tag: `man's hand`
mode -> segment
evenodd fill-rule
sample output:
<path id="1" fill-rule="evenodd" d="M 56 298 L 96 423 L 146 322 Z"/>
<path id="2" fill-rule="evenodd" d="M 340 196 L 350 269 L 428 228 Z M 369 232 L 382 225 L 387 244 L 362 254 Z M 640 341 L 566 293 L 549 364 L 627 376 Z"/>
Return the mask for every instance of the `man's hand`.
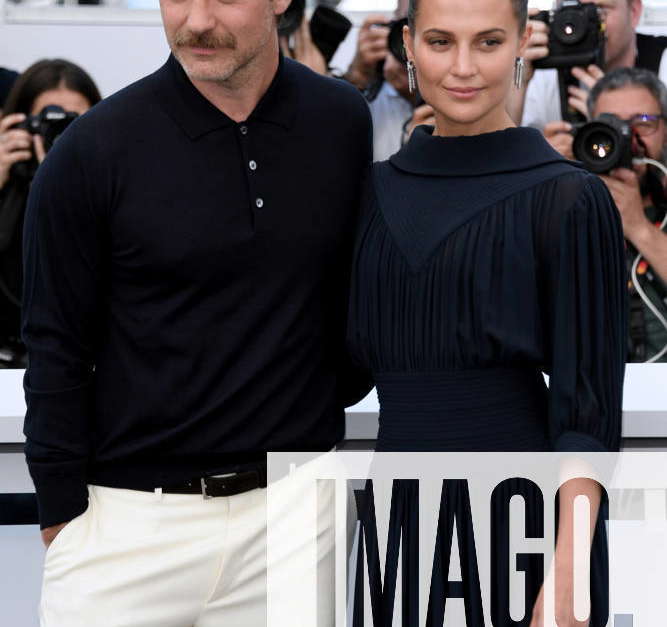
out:
<path id="1" fill-rule="evenodd" d="M 566 159 L 574 160 L 573 149 L 573 143 L 574 139 L 571 133 L 573 127 L 570 123 L 563 121 L 557 121 L 546 124 L 543 132 L 545 137 L 552 147 L 563 155 Z"/>
<path id="2" fill-rule="evenodd" d="M 534 74 L 533 62 L 540 59 L 547 57 L 549 53 L 548 45 L 549 35 L 549 27 L 543 22 L 539 20 L 530 20 L 529 22 L 532 27 L 532 32 L 524 55 L 525 65 L 525 77 L 526 83 L 530 81 Z M 534 8 L 529 10 L 529 17 L 536 15 L 541 9 Z"/>
<path id="3" fill-rule="evenodd" d="M 568 87 L 569 95 L 568 102 L 570 106 L 579 112 L 587 118 L 589 117 L 587 102 L 590 89 L 604 76 L 604 72 L 596 65 L 589 65 L 586 69 L 578 67 L 572 68 L 572 75 L 580 81 L 584 86 L 584 88 L 573 86 Z"/>
<path id="4" fill-rule="evenodd" d="M 638 176 L 634 171 L 624 168 L 620 168 L 612 171 L 607 175 L 600 176 L 607 186 L 621 215 L 625 237 L 636 246 L 648 229 L 654 228 L 646 216 L 643 203 Z"/>
<path id="5" fill-rule="evenodd" d="M 324 75 L 328 75 L 328 69 L 326 61 L 324 57 L 312 40 L 309 23 L 305 15 L 299 27 L 294 34 L 294 50 L 290 51 L 288 42 L 286 38 L 281 38 L 280 44 L 283 54 L 305 65 L 317 73 Z"/>
<path id="6" fill-rule="evenodd" d="M 70 522 L 70 521 L 42 529 L 41 533 L 42 539 L 47 549 L 51 543 L 55 538 L 60 531 Z"/>
<path id="7" fill-rule="evenodd" d="M 32 152 L 33 140 L 29 132 L 22 129 L 10 129 L 15 125 L 25 120 L 26 116 L 23 113 L 9 114 L 0 120 L 0 189 L 2 189 L 9 180 L 10 170 L 13 164 L 18 162 L 31 160 L 32 156 Z"/>
<path id="8" fill-rule="evenodd" d="M 389 52 L 388 45 L 389 26 L 377 26 L 377 24 L 387 24 L 386 18 L 381 15 L 370 15 L 362 24 L 359 35 L 356 53 L 344 77 L 360 89 L 364 89 L 373 80 L 378 63 L 386 58 Z"/>

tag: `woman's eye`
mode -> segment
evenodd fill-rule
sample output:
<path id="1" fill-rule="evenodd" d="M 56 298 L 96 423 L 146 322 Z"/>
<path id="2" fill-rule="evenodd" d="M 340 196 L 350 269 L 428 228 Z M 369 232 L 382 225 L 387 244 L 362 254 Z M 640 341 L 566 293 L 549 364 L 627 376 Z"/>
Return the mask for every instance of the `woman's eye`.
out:
<path id="1" fill-rule="evenodd" d="M 445 46 L 449 44 L 449 41 L 444 39 L 436 39 L 430 41 L 430 45 L 439 46 Z"/>
<path id="2" fill-rule="evenodd" d="M 494 39 L 486 39 L 482 41 L 483 46 L 489 48 L 497 46 L 501 44 L 500 40 Z"/>

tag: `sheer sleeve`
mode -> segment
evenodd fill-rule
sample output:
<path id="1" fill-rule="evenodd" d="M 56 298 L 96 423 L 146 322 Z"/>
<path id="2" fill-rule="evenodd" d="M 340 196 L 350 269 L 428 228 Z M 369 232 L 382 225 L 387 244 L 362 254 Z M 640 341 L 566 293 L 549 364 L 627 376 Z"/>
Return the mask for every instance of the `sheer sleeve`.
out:
<path id="1" fill-rule="evenodd" d="M 548 333 L 546 370 L 550 373 L 549 396 L 549 429 L 555 451 L 616 451 L 620 448 L 623 387 L 626 351 L 627 317 L 627 291 L 623 232 L 619 213 L 604 183 L 596 176 L 586 174 L 569 180 L 577 189 L 569 189 L 554 202 L 549 212 L 545 265 L 547 269 L 546 300 L 546 316 Z M 574 198 L 573 203 L 564 211 L 554 205 L 566 196 Z"/>

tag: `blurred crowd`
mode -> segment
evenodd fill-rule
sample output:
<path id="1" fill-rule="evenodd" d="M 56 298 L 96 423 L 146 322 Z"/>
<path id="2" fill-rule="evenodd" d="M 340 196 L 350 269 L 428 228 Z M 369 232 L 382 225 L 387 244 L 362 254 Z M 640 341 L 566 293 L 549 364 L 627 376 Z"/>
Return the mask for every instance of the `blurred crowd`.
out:
<path id="1" fill-rule="evenodd" d="M 518 125 L 537 127 L 556 150 L 569 159 L 578 160 L 604 180 L 620 212 L 627 244 L 628 287 L 630 310 L 628 337 L 630 362 L 667 362 L 667 201 L 664 169 L 667 141 L 667 37 L 637 33 L 643 8 L 641 0 L 559 0 L 552 11 L 530 10 L 532 33 L 523 68 L 523 80 L 508 111 Z M 83 69 L 66 60 L 40 60 L 20 74 L 0 67 L 0 368 L 24 368 L 26 359 L 20 336 L 21 270 L 23 213 L 32 177 L 53 143 L 71 121 L 102 99 L 93 79 Z M 282 52 L 320 73 L 353 83 L 367 98 L 374 129 L 374 160 L 385 160 L 400 149 L 417 125 L 434 123 L 433 111 L 416 90 L 410 91 L 403 40 L 408 1 L 400 0 L 391 19 L 383 15 L 369 15 L 355 32 L 347 17 L 335 10 L 336 2 L 320 2 L 309 20 L 305 16 L 305 0 L 295 0 L 279 26 Z M 351 30 L 357 41 L 350 66 L 337 71 L 330 67 L 336 51 Z"/>

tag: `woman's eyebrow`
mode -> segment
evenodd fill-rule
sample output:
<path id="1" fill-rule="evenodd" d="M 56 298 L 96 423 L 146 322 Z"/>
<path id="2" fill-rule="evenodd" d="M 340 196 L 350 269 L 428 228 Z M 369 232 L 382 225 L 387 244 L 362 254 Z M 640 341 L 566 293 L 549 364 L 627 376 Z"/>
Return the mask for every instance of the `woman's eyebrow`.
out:
<path id="1" fill-rule="evenodd" d="M 431 28 L 424 32 L 424 35 L 435 34 L 448 36 L 453 38 L 454 34 L 448 31 L 441 29 L 435 28 Z M 506 33 L 505 29 L 498 27 L 479 32 L 474 36 L 481 36 L 493 34 L 495 33 L 504 34 Z"/>

